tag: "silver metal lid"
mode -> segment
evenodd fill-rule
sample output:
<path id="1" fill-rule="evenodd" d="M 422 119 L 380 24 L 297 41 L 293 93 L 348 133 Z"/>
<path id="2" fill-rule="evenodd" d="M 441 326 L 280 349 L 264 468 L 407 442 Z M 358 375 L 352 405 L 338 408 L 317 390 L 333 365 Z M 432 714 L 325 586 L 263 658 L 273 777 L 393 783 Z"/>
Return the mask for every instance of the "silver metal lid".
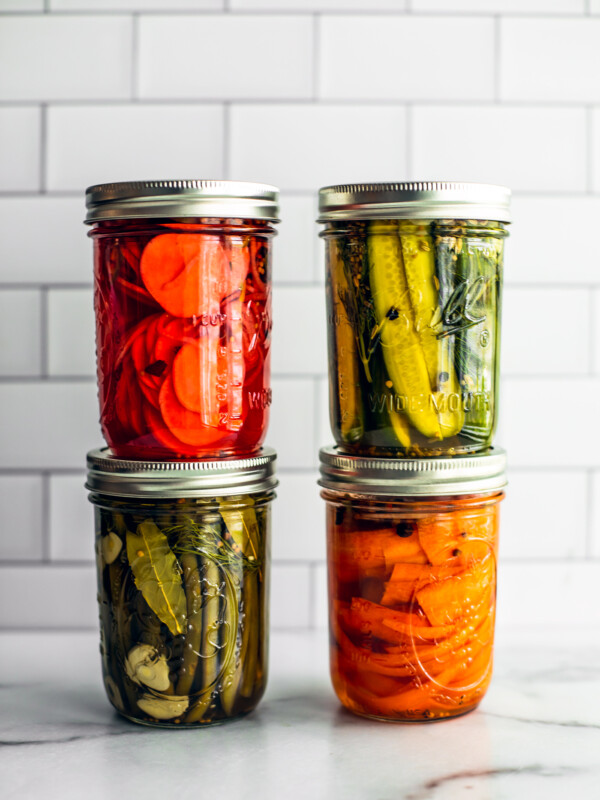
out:
<path id="1" fill-rule="evenodd" d="M 510 208 L 511 191 L 504 186 L 470 183 L 433 181 L 429 182 L 410 182 L 338 185 L 321 188 L 319 192 L 319 222 L 331 222 L 341 220 L 384 219 L 455 219 L 486 220 L 511 223 Z"/>
<path id="2" fill-rule="evenodd" d="M 321 478 L 318 483 L 325 488 L 343 492 L 377 495 L 413 496 L 417 495 L 424 496 L 478 494 L 501 489 L 506 485 L 506 452 L 498 447 L 483 454 L 457 456 L 440 458 L 404 459 L 355 456 L 341 453 L 334 446 L 320 449 L 320 466 Z"/>
<path id="3" fill-rule="evenodd" d="M 219 218 L 256 219 L 277 222 L 279 211 L 279 193 L 276 187 L 258 183 L 218 180 L 157 180 L 148 181 L 111 183 L 91 186 L 86 191 L 87 223 L 111 220 L 145 218 Z"/>
<path id="4" fill-rule="evenodd" d="M 270 448 L 263 448 L 256 456 L 235 460 L 175 461 L 144 461 L 120 459 L 112 455 L 107 447 L 90 451 L 87 456 L 88 471 L 86 489 L 103 494 L 150 499 L 155 498 L 180 498 L 226 496 L 253 493 L 274 489 L 278 482 L 275 476 L 276 452 Z"/>

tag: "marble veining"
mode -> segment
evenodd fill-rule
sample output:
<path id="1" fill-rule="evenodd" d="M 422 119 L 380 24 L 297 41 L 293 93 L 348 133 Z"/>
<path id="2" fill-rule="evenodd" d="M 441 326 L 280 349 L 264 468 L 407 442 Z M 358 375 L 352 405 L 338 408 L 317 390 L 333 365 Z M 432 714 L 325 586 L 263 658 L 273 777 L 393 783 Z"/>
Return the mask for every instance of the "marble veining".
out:
<path id="1" fill-rule="evenodd" d="M 531 631 L 521 637 L 498 636 L 493 684 L 478 710 L 455 719 L 426 724 L 387 724 L 355 717 L 340 706 L 329 684 L 327 639 L 325 633 L 272 633 L 269 688 L 257 710 L 244 719 L 202 729 L 167 731 L 139 727 L 118 716 L 109 705 L 102 686 L 96 633 L 0 633 L 0 770 L 3 800 L 102 800 L 121 796 L 129 800 L 196 799 L 200 785 L 204 796 L 274 800 L 467 800 L 562 800 L 573 795 L 584 800 L 600 799 L 600 635 L 572 637 L 568 643 L 543 631 Z"/>

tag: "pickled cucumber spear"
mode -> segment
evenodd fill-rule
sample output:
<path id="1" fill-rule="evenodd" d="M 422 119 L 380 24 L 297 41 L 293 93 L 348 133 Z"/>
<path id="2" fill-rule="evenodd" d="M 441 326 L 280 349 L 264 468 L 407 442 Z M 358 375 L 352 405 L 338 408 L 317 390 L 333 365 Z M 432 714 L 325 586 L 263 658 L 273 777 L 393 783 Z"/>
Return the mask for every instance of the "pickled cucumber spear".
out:
<path id="1" fill-rule="evenodd" d="M 329 287 L 332 322 L 329 327 L 331 345 L 334 351 L 337 370 L 337 392 L 331 392 L 331 400 L 337 402 L 339 414 L 331 413 L 332 422 L 340 420 L 340 433 L 342 440 L 349 443 L 360 441 L 364 433 L 364 415 L 358 366 L 360 357 L 354 330 L 349 318 L 347 306 L 353 306 L 351 298 L 353 293 L 348 278 L 343 260 L 340 255 L 338 242 L 334 241 L 329 242 L 330 254 L 331 283 Z M 364 363 L 365 371 L 368 376 L 368 363 Z"/>
<path id="2" fill-rule="evenodd" d="M 415 319 L 403 262 L 401 241 L 396 231 L 382 232 L 380 223 L 372 223 L 369 230 L 368 243 L 370 284 L 385 365 L 396 393 L 406 399 L 406 414 L 416 429 L 430 439 L 442 439 L 443 435 L 438 416 L 430 400 L 432 391 L 428 367 L 422 342 L 415 328 Z"/>
<path id="3" fill-rule="evenodd" d="M 436 337 L 435 321 L 441 319 L 440 297 L 436 285 L 436 271 L 433 242 L 426 224 L 409 223 L 402 221 L 399 225 L 404 268 L 414 319 L 414 327 L 422 347 L 428 372 L 431 389 L 435 396 L 434 401 L 438 416 L 442 438 L 448 438 L 459 433 L 464 423 L 464 413 L 460 402 L 451 411 L 448 399 L 452 395 L 460 397 L 460 387 L 452 359 L 452 353 L 449 339 Z"/>

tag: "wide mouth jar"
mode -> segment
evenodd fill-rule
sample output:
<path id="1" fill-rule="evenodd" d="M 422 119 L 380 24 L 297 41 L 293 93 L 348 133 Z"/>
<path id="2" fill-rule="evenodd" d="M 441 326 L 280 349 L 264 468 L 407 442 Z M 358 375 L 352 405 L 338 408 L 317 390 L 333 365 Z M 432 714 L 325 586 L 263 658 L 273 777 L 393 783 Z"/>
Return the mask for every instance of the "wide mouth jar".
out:
<path id="1" fill-rule="evenodd" d="M 320 189 L 320 222 L 324 223 L 328 336 L 330 421 L 336 444 L 346 452 L 398 456 L 432 457 L 482 451 L 491 446 L 497 420 L 503 253 L 509 215 L 510 191 L 503 187 L 472 184 L 431 182 L 415 183 L 333 186 Z"/>
<path id="2" fill-rule="evenodd" d="M 86 194 L 87 218 L 94 245 L 94 288 L 97 370 L 101 429 L 108 444 L 118 457 L 158 460 L 246 456 L 258 452 L 265 438 L 271 399 L 270 374 L 271 310 L 271 243 L 278 214 L 278 190 L 273 186 L 231 181 L 184 180 L 119 183 L 88 187 Z"/>
<path id="3" fill-rule="evenodd" d="M 474 709 L 484 697 L 492 676 L 499 518 L 499 506 L 506 485 L 504 452 L 496 449 L 485 454 L 444 459 L 409 459 L 357 457 L 341 453 L 337 448 L 321 449 L 321 495 L 326 501 L 331 680 L 340 702 L 354 714 L 387 721 L 408 722 L 436 720 L 460 715 Z"/>
<path id="4" fill-rule="evenodd" d="M 224 461 L 149 462 L 120 460 L 105 449 L 89 452 L 87 484 L 94 509 L 103 680 L 108 698 L 118 713 L 134 722 L 157 727 L 195 727 L 236 719 L 254 710 L 264 692 L 268 673 L 268 607 L 270 552 L 271 502 L 275 496 L 275 452 L 266 448 L 253 458 Z"/>

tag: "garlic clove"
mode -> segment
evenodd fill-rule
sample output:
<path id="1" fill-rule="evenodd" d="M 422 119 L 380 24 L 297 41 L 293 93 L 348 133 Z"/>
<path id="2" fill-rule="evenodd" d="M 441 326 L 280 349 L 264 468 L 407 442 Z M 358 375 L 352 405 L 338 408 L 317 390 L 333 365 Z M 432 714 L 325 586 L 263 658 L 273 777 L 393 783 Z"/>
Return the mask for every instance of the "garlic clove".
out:
<path id="1" fill-rule="evenodd" d="M 149 694 L 145 694 L 137 700 L 137 704 L 140 709 L 154 719 L 163 720 L 172 719 L 179 716 L 185 712 L 189 705 L 189 697 L 180 696 L 158 697 Z"/>
<path id="2" fill-rule="evenodd" d="M 128 677 L 136 683 L 150 687 L 158 691 L 165 691 L 170 687 L 169 669 L 165 655 L 159 655 L 157 649 L 148 644 L 139 644 L 130 650 L 125 662 L 125 667 Z"/>
<path id="3" fill-rule="evenodd" d="M 102 538 L 101 543 L 102 554 L 106 564 L 112 564 L 116 559 L 120 553 L 123 545 L 122 541 L 116 533 L 111 532 Z"/>

